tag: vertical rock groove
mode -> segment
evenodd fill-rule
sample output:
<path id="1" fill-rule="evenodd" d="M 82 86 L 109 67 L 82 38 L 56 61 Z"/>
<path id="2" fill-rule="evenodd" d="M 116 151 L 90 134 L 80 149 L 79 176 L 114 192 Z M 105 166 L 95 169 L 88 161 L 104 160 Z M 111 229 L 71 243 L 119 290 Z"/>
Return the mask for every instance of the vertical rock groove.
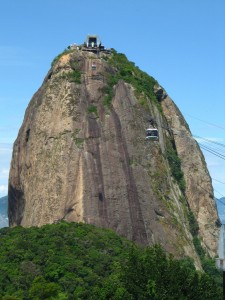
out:
<path id="1" fill-rule="evenodd" d="M 123 136 L 120 121 L 115 111 L 113 111 L 112 114 L 115 125 L 117 139 L 118 141 L 118 150 L 121 158 L 123 171 L 124 171 L 124 176 L 126 179 L 127 190 L 127 194 L 131 219 L 132 227 L 133 234 L 132 239 L 140 243 L 144 244 L 147 240 L 147 235 L 145 230 L 145 226 L 143 218 L 139 201 L 138 193 L 137 189 L 132 170 L 129 164 L 130 160 L 126 144 L 126 140 Z"/>

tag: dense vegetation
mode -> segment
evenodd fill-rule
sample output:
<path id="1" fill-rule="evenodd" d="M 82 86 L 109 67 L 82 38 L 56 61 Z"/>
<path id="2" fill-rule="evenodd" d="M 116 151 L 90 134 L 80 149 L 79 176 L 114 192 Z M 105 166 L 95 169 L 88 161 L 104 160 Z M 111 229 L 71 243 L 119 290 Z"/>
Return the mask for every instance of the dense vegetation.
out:
<path id="1" fill-rule="evenodd" d="M 175 260 L 171 255 L 167 255 L 159 245 L 143 249 L 120 237 L 110 230 L 103 230 L 90 225 L 62 222 L 58 224 L 46 225 L 40 228 L 34 227 L 27 229 L 21 227 L 11 228 L 4 228 L 0 230 L 0 299 L 85 299 L 94 299 L 98 300 L 111 299 L 135 299 L 139 300 L 144 299 L 165 300 L 176 299 L 204 300 L 211 299 L 221 299 L 220 288 L 209 275 L 196 271 L 190 259 Z"/>
<path id="2" fill-rule="evenodd" d="M 168 141 L 167 146 L 167 159 L 169 163 L 171 169 L 172 175 L 176 180 L 180 188 L 183 193 L 185 192 L 185 181 L 183 172 L 181 168 L 181 161 L 179 157 L 178 156 L 175 146 L 173 147 L 172 143 Z"/>
<path id="3" fill-rule="evenodd" d="M 215 281 L 219 284 L 221 284 L 221 271 L 216 268 L 215 267 L 215 261 L 208 256 L 202 246 L 200 238 L 198 234 L 199 234 L 199 227 L 196 219 L 192 211 L 189 211 L 188 216 L 190 228 L 191 233 L 193 237 L 193 242 L 195 249 L 198 254 L 201 261 L 202 266 L 205 272 L 206 272 L 212 276 L 214 277 Z"/>
<path id="4" fill-rule="evenodd" d="M 215 268 L 215 261 L 208 256 L 206 252 L 202 246 L 201 241 L 199 235 L 199 228 L 198 223 L 192 211 L 190 209 L 188 212 L 188 217 L 190 229 L 190 231 L 193 237 L 193 243 L 196 251 L 199 256 L 203 269 L 203 270 L 209 274 L 214 277 L 215 281 L 219 284 L 221 284 L 221 272 Z M 177 154 L 175 147 L 173 147 L 172 143 L 167 143 L 167 158 L 170 165 L 171 171 L 173 176 L 177 181 L 180 188 L 183 193 L 185 193 L 185 184 L 184 175 L 181 169 L 181 163 L 180 159 Z"/>
<path id="5" fill-rule="evenodd" d="M 135 89 L 136 94 L 140 100 L 141 105 L 146 105 L 147 101 L 146 100 L 146 96 L 153 101 L 161 112 L 161 107 L 154 93 L 154 86 L 158 83 L 155 79 L 139 69 L 134 63 L 129 61 L 125 55 L 121 53 L 117 53 L 114 49 L 112 52 L 112 56 L 108 59 L 108 57 L 105 57 L 108 61 L 110 65 L 114 68 L 115 72 L 114 74 L 107 74 L 107 81 L 108 85 L 105 89 L 106 94 L 105 101 L 105 105 L 110 105 L 113 95 L 113 86 L 118 83 L 118 81 L 122 79 L 126 82 L 131 84 Z"/>

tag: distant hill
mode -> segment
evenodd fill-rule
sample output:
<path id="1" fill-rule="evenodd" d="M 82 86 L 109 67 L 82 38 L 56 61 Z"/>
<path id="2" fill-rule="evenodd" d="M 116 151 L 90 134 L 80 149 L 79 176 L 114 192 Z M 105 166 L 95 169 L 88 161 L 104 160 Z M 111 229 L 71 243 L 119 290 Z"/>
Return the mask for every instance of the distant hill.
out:
<path id="1" fill-rule="evenodd" d="M 225 197 L 223 197 L 219 199 L 216 199 L 217 207 L 219 216 L 222 223 L 225 223 Z"/>
<path id="2" fill-rule="evenodd" d="M 8 205 L 8 196 L 7 196 L 0 198 L 0 228 L 5 227 L 9 226 L 8 225 L 8 217 L 7 213 Z"/>

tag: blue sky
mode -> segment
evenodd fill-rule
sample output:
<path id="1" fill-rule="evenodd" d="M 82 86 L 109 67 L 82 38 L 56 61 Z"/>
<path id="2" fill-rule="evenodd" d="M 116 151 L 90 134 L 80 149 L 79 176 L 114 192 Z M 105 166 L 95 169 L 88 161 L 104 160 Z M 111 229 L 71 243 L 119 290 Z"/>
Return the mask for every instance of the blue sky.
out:
<path id="1" fill-rule="evenodd" d="M 0 4 L 0 103 L 1 107 L 0 128 L 0 197 L 7 194 L 7 181 L 13 143 L 21 126 L 25 110 L 32 96 L 40 86 L 50 67 L 51 61 L 71 43 L 82 44 L 88 34 L 98 34 L 105 46 L 114 48 L 119 52 L 125 53 L 130 60 L 157 80 L 164 88 L 180 109 L 187 121 L 193 134 L 225 144 L 225 32 L 225 0 L 219 0 L 134 0 L 97 0 L 93 1 L 71 0 L 3 0 Z M 225 195 L 225 161 L 209 153 L 204 152 L 211 176 L 222 183 L 213 180 L 215 191 L 215 196 L 219 198 Z M 225 148 L 220 147 L 221 154 Z"/>

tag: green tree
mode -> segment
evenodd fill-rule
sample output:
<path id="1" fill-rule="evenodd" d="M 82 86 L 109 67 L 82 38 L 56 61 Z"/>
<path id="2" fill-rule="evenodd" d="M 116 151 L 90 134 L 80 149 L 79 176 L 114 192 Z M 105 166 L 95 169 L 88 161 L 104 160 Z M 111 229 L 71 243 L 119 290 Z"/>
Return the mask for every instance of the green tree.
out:
<path id="1" fill-rule="evenodd" d="M 52 282 L 48 283 L 42 276 L 39 276 L 35 278 L 30 289 L 29 290 L 29 296 L 31 299 L 40 300 L 51 299 L 55 299 L 58 295 L 60 291 L 60 288 L 58 284 Z"/>

